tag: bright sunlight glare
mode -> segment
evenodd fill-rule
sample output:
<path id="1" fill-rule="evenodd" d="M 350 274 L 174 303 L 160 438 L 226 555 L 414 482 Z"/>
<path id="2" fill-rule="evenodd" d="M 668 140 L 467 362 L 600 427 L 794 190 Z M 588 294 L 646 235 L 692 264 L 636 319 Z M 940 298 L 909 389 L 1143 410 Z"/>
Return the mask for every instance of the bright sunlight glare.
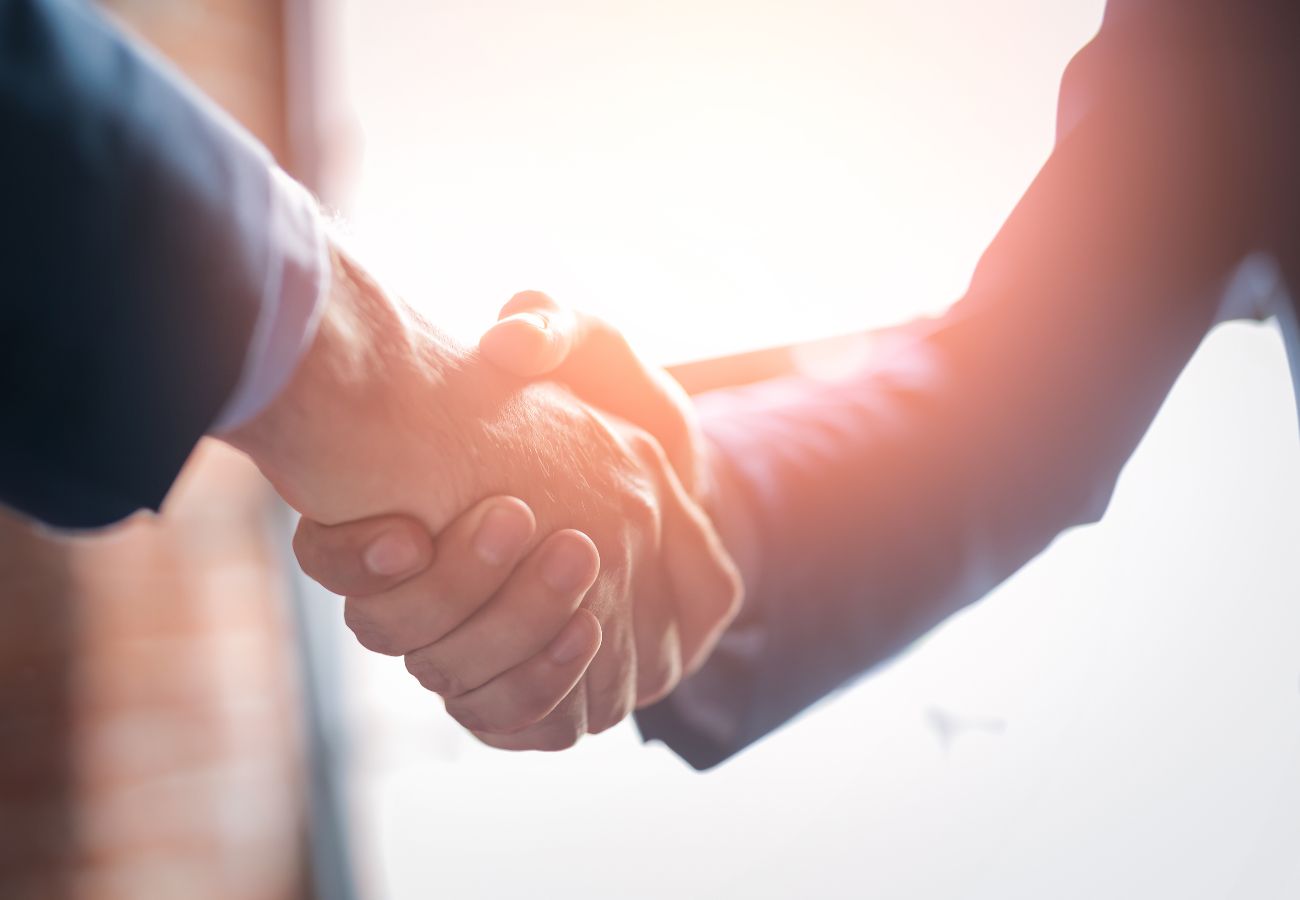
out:
<path id="1" fill-rule="evenodd" d="M 658 745 L 641 746 L 630 723 L 559 755 L 495 753 L 465 735 L 397 661 L 366 653 L 338 626 L 355 724 L 357 823 L 363 879 L 377 896 L 629 898 L 699 897 L 952 899 L 1296 897 L 1295 811 L 1300 805 L 1294 548 L 1300 531 L 1294 412 L 1280 341 L 1270 328 L 1222 328 L 1200 353 L 1131 464 L 1103 525 L 1072 532 L 1004 587 L 868 678 L 704 777 Z M 551 0 L 345 0 L 345 73 L 363 140 L 348 209 L 363 259 L 439 324 L 472 341 L 512 292 L 533 287 L 612 319 L 652 361 L 670 362 L 880 326 L 943 309 L 962 293 L 978 258 L 1050 150 L 1060 74 L 1101 22 L 1102 0 Z"/>
<path id="2" fill-rule="evenodd" d="M 532 287 L 605 316 L 626 330 L 643 353 L 665 363 L 883 325 L 942 309 L 961 294 L 981 252 L 1051 148 L 1058 79 L 1071 54 L 1097 29 L 1101 2 L 800 2 L 438 2 L 387 0 L 349 4 L 346 27 L 352 89 L 365 140 L 350 217 L 365 258 L 437 322 L 471 339 L 513 292 Z"/>

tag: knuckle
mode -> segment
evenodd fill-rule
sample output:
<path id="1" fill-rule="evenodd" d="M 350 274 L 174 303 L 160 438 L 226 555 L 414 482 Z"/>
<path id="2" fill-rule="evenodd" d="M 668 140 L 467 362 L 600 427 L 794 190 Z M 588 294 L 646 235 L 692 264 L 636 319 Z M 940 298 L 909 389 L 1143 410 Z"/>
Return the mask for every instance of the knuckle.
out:
<path id="1" fill-rule="evenodd" d="M 571 748 L 577 744 L 583 734 L 574 726 L 566 725 L 562 727 L 556 726 L 539 729 L 537 736 L 532 742 L 532 749 L 547 752 L 560 752 Z"/>
<path id="2" fill-rule="evenodd" d="M 681 679 L 681 663 L 679 658 L 675 655 L 650 672 L 643 678 L 638 690 L 637 706 L 643 706 L 657 702 L 671 693 Z"/>
<path id="3" fill-rule="evenodd" d="M 660 521 L 660 511 L 658 503 L 647 488 L 638 486 L 626 491 L 620 502 L 620 514 L 633 527 L 639 531 L 653 533 L 658 533 Z"/>
<path id="4" fill-rule="evenodd" d="M 625 437 L 631 452 L 645 465 L 657 471 L 663 460 L 662 448 L 657 440 L 640 428 L 631 428 L 626 433 Z"/>
<path id="5" fill-rule="evenodd" d="M 621 330 L 615 327 L 602 317 L 589 314 L 585 314 L 589 326 L 589 330 L 601 351 L 610 354 L 625 358 L 634 356 L 628 340 Z"/>
<path id="6" fill-rule="evenodd" d="M 468 731 L 475 733 L 495 733 L 490 722 L 486 721 L 472 709 L 447 699 L 445 706 L 447 713 L 459 724 Z"/>
<path id="7" fill-rule="evenodd" d="M 619 723 L 631 713 L 633 703 L 629 700 L 625 701 L 621 700 L 617 705 L 589 720 L 588 729 L 591 734 L 599 734 L 613 727 Z"/>
<path id="8" fill-rule="evenodd" d="M 716 557 L 711 566 L 707 567 L 699 584 L 686 596 L 677 598 L 678 608 L 684 603 L 690 604 L 693 608 L 703 610 L 707 618 L 721 625 L 729 624 L 739 613 L 744 599 L 744 584 L 736 567 L 727 557 Z"/>
<path id="9" fill-rule="evenodd" d="M 595 691 L 604 701 L 593 704 L 594 708 L 589 710 L 588 715 L 587 730 L 592 734 L 598 734 L 613 727 L 625 719 L 632 711 L 635 705 L 635 684 L 629 679 L 625 685 L 621 684 L 617 690 L 608 692 Z"/>
<path id="10" fill-rule="evenodd" d="M 372 610 L 366 609 L 354 600 L 350 599 L 345 602 L 344 611 L 344 623 L 354 635 L 359 644 L 367 650 L 384 655 L 399 655 L 394 647 L 392 639 L 385 628 L 377 621 Z"/>
<path id="11" fill-rule="evenodd" d="M 656 424 L 656 430 L 653 434 L 637 428 L 629 439 L 638 460 L 643 467 L 657 483 L 666 482 L 677 475 L 667 450 L 669 446 L 688 446 L 687 442 L 689 435 L 682 424 L 672 421 Z"/>
<path id="12" fill-rule="evenodd" d="M 445 707 L 449 715 L 465 728 L 471 731 L 486 734 L 505 735 L 510 733 L 511 720 L 501 715 L 500 711 L 469 700 L 446 698 Z"/>
<path id="13" fill-rule="evenodd" d="M 536 726 L 545 719 L 563 699 L 564 693 L 531 682 L 514 689 L 509 701 L 491 710 L 479 710 L 477 715 L 470 711 L 480 724 L 476 729 L 504 735 L 514 735 Z M 576 723 L 568 722 L 567 727 L 571 730 L 577 727 Z M 557 721 L 564 721 L 567 717 L 557 717 Z"/>
<path id="14" fill-rule="evenodd" d="M 405 595 L 402 599 L 413 621 L 419 621 L 419 637 L 422 644 L 431 644 L 447 636 L 473 611 L 472 607 L 457 600 L 454 593 L 447 590 L 445 585 L 435 583 L 424 586 L 419 595 Z"/>
<path id="15" fill-rule="evenodd" d="M 656 437 L 647 437 L 648 445 L 645 449 L 645 456 L 653 471 L 661 477 L 665 477 L 672 469 L 664 443 Z"/>
<path id="16" fill-rule="evenodd" d="M 539 717 L 529 717 L 521 715 L 516 709 L 511 711 L 490 713 L 484 716 L 468 713 L 474 724 L 469 724 L 456 713 L 452 714 L 463 725 L 471 730 L 503 736 L 512 736 L 524 731 L 537 723 Z"/>
<path id="17" fill-rule="evenodd" d="M 305 519 L 300 521 L 292 540 L 292 550 L 299 566 L 309 577 L 318 580 L 327 573 L 322 572 L 321 562 L 323 557 L 310 525 Z"/>
<path id="18" fill-rule="evenodd" d="M 585 579 L 573 587 L 561 590 L 543 583 L 527 609 L 522 611 L 521 621 L 526 623 L 534 634 L 557 634 L 562 630 L 582 601 Z"/>
<path id="19" fill-rule="evenodd" d="M 743 599 L 743 584 L 734 566 L 720 564 L 716 587 L 706 593 L 705 601 L 717 620 L 725 623 L 731 622 L 739 612 Z"/>
<path id="20" fill-rule="evenodd" d="M 455 698 L 464 693 L 461 681 L 457 675 L 447 670 L 437 659 L 426 653 L 412 653 L 405 656 L 405 665 L 407 670 L 425 689 L 448 698 Z"/>
<path id="21" fill-rule="evenodd" d="M 504 725 L 512 731 L 520 731 L 538 724 L 552 711 L 563 698 L 564 694 L 559 691 L 547 689 L 545 685 L 530 685 L 521 691 L 513 706 L 511 720 Z"/>
<path id="22" fill-rule="evenodd" d="M 663 680 L 656 680 L 645 683 L 647 684 L 639 689 L 636 706 L 638 709 L 653 705 L 668 696 L 671 692 L 673 685 Z"/>

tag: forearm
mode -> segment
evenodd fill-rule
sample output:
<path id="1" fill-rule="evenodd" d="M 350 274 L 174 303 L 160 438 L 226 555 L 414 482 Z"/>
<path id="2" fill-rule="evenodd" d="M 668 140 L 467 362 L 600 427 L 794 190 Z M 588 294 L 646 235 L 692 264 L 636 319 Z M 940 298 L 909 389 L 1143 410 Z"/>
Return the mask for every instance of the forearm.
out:
<path id="1" fill-rule="evenodd" d="M 1165 72 L 1132 86 L 1100 85 L 981 261 L 967 296 L 941 321 L 918 327 L 858 376 L 835 384 L 796 378 L 704 398 L 704 427 L 730 461 L 751 522 L 745 610 L 708 665 L 641 721 L 648 736 L 664 738 L 697 766 L 712 765 L 777 726 L 831 691 L 901 649 L 954 611 L 980 598 L 1048 545 L 1062 530 L 1100 517 L 1120 471 L 1215 317 L 1223 283 L 1260 235 L 1251 225 L 1266 218 L 1264 183 L 1235 140 L 1238 111 L 1221 96 L 1204 95 L 1198 107 L 1179 91 L 1203 85 L 1207 71 L 1196 70 L 1183 82 Z"/>
<path id="2" fill-rule="evenodd" d="M 1095 395 L 1071 396 L 1090 376 L 1053 366 L 1051 348 L 1022 352 L 997 339 L 998 323 L 963 324 L 959 319 L 946 331 L 919 337 L 853 379 L 833 384 L 797 378 L 704 398 L 704 425 L 729 470 L 713 510 L 715 524 L 742 571 L 745 588 L 743 611 L 703 668 L 664 702 L 639 716 L 644 736 L 661 739 L 699 769 L 712 766 L 794 717 L 837 688 L 894 655 L 959 609 L 979 599 L 1048 545 L 1063 529 L 1099 518 L 1122 466 L 1199 337 L 1197 319 L 1162 336 L 1154 324 L 1115 355 L 1099 350 L 1099 365 L 1117 365 L 1119 371 L 1094 381 Z M 1157 340 L 1172 338 L 1171 357 L 1156 349 L 1149 368 L 1139 365 L 1143 339 Z M 1109 377 L 1133 376 L 1126 390 L 1112 387 Z M 966 352 L 987 341 L 988 355 Z"/>
<path id="3" fill-rule="evenodd" d="M 148 49 L 117 31 L 90 4 L 17 0 L 0 4 L 0 194 L 0 237 L 7 281 L 0 308 L 8 350 L 0 371 L 7 426 L 0 435 L 0 499 L 52 524 L 80 527 L 104 525 L 144 507 L 156 508 L 183 463 L 234 388 L 271 273 L 285 262 L 285 246 L 268 238 L 266 223 L 274 199 L 271 156 Z"/>

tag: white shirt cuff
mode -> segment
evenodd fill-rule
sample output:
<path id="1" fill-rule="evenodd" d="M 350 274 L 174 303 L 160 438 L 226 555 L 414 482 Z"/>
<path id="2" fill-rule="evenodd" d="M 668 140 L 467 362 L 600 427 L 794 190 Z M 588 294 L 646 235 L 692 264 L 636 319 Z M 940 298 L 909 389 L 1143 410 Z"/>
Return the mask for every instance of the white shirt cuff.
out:
<path id="1" fill-rule="evenodd" d="M 239 382 L 209 432 L 217 434 L 242 426 L 262 411 L 284 389 L 304 352 L 311 345 L 329 289 L 330 269 L 326 232 L 318 207 L 310 193 L 278 167 L 271 167 L 267 224 L 268 259 L 262 306 L 251 337 Z"/>

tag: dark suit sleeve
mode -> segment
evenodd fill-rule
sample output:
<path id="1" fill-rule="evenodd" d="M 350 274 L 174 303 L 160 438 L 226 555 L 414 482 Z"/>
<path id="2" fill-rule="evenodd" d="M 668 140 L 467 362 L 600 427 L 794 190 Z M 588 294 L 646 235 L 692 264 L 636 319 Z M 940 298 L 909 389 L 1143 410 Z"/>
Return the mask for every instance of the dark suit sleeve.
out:
<path id="1" fill-rule="evenodd" d="M 0 385 L 0 501 L 49 524 L 84 528 L 109 523 L 144 507 L 156 508 L 186 458 L 235 386 L 244 356 L 276 259 L 266 231 L 272 167 L 267 153 L 153 55 L 125 37 L 88 5 L 67 0 L 0 0 Z"/>
<path id="2" fill-rule="evenodd" d="M 1279 111 L 1293 105 L 1295 30 L 1287 12 L 1289 36 L 1230 20 L 1235 4 L 1179 3 L 1183 16 L 1167 16 L 1169 4 L 1146 3 L 1140 11 L 1108 21 L 1095 41 L 1075 59 L 1064 81 L 1058 142 L 1053 154 L 982 258 L 965 297 L 941 320 L 916 326 L 895 339 L 868 371 L 836 384 L 793 379 L 703 398 L 705 426 L 744 486 L 761 542 L 761 571 L 740 618 L 703 669 L 661 703 L 638 714 L 644 737 L 663 740 L 696 768 L 713 765 L 761 737 L 999 584 L 1070 526 L 1093 521 L 1103 513 L 1117 477 L 1185 364 L 1214 322 L 1224 281 L 1248 252 L 1271 243 L 1281 200 L 1296 204 L 1294 176 L 1278 176 L 1295 150 L 1294 128 Z"/>

